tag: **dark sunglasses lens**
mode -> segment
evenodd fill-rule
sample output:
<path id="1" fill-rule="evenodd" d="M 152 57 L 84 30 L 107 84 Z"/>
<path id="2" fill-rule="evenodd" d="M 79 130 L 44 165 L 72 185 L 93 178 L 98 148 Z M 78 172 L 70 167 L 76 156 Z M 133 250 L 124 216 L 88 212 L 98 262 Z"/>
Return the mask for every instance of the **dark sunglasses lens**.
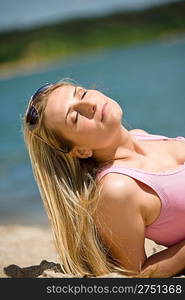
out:
<path id="1" fill-rule="evenodd" d="M 31 98 L 30 107 L 29 106 L 28 111 L 26 115 L 26 122 L 30 124 L 31 125 L 35 125 L 37 123 L 39 116 L 38 112 L 34 106 L 33 107 L 33 102 L 36 97 L 41 93 L 48 89 L 48 88 L 53 85 L 48 83 L 44 85 L 39 88 L 34 94 L 34 96 L 33 94 Z"/>
<path id="2" fill-rule="evenodd" d="M 36 98 L 38 95 L 46 90 L 48 89 L 46 88 L 48 88 L 53 85 L 48 83 L 42 86 L 36 91 L 32 97 L 32 99 L 33 101 L 35 97 Z"/>
<path id="3" fill-rule="evenodd" d="M 38 119 L 39 116 L 37 111 L 34 106 L 30 106 L 28 113 L 27 112 L 26 122 L 30 124 L 31 125 L 35 125 L 37 123 Z"/>

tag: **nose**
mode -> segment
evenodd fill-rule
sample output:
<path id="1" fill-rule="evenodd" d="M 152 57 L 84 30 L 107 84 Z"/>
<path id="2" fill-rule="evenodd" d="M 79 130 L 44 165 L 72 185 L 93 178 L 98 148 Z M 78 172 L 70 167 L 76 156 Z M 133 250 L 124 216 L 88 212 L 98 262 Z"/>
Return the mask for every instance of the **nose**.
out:
<path id="1" fill-rule="evenodd" d="M 78 102 L 73 105 L 73 110 L 77 112 L 83 116 L 88 118 L 91 119 L 93 118 L 96 110 L 96 105 L 94 103 L 87 101 L 83 100 Z"/>

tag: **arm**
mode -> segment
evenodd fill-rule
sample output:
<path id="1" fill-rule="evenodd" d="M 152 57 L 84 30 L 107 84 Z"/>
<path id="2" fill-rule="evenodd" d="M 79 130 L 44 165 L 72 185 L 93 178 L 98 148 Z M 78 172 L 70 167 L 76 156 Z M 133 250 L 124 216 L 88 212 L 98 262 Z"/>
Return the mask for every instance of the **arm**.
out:
<path id="1" fill-rule="evenodd" d="M 137 194 L 132 179 L 126 176 L 123 178 L 122 174 L 111 173 L 104 177 L 99 203 L 97 208 L 95 221 L 101 236 L 114 258 L 118 260 L 121 265 L 128 270 L 136 272 L 140 272 L 141 277 L 147 276 L 152 277 L 169 277 L 174 275 L 185 269 L 185 241 L 171 247 L 153 255 L 148 258 L 146 256 L 144 247 L 145 235 L 145 216 L 143 212 L 143 203 L 141 204 L 137 199 Z M 129 275 L 128 271 L 125 275 Z"/>
<path id="2" fill-rule="evenodd" d="M 132 197 L 134 189 L 135 183 L 132 179 L 121 174 L 111 173 L 102 178 L 102 188 L 96 214 L 95 222 L 98 228 L 100 234 L 104 242 L 109 249 L 114 259 L 118 260 L 120 264 L 127 270 L 132 271 L 136 273 L 140 271 L 142 266 L 146 260 L 145 247 L 144 249 L 145 233 L 145 225 L 141 210 L 136 200 L 136 197 Z M 130 275 L 130 273 L 126 271 L 126 275 Z"/>
<path id="3" fill-rule="evenodd" d="M 183 270 L 185 269 L 185 240 L 182 241 L 172 246 L 153 255 L 148 258 L 143 265 L 141 274 L 146 274 L 146 273 L 151 271 L 151 277 L 170 277 L 177 274 Z"/>

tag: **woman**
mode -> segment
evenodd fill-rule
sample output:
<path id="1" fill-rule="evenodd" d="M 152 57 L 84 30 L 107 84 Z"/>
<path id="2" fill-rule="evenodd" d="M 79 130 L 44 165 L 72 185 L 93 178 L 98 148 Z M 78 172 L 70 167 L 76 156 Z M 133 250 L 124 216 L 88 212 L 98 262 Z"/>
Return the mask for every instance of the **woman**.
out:
<path id="1" fill-rule="evenodd" d="M 64 272 L 77 276 L 90 275 L 101 275 L 111 272 L 118 272 L 131 276 L 170 277 L 185 269 L 185 173 L 185 137 L 169 138 L 163 136 L 151 135 L 144 131 L 139 129 L 129 131 L 121 124 L 122 116 L 122 110 L 118 103 L 96 90 L 87 90 L 72 83 L 63 81 L 55 84 L 48 84 L 40 88 L 32 97 L 28 105 L 24 120 L 24 136 L 31 160 L 33 171 L 53 230 L 54 238 Z M 144 246 L 145 236 L 168 248 L 147 258 L 145 252 Z"/>

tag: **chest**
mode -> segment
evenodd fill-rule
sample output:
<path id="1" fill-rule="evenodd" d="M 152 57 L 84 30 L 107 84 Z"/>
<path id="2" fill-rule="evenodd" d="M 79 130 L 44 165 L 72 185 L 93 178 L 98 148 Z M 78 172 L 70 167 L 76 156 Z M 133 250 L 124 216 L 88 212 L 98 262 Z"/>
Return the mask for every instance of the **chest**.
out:
<path id="1" fill-rule="evenodd" d="M 143 171 L 158 173 L 167 172 L 175 170 L 179 167 L 184 164 L 185 160 L 185 143 L 182 141 L 171 140 L 169 141 L 141 141 L 141 145 L 143 148 L 146 154 L 145 156 L 138 156 L 134 159 L 126 162 L 121 161 L 115 161 L 114 165 L 122 165 L 129 168 L 140 169 Z M 161 210 L 161 201 L 159 195 L 149 186 L 141 182 L 136 180 L 137 190 L 137 195 L 140 199 L 138 200 L 143 203 L 143 210 L 146 217 L 146 224 L 147 226 L 153 223 L 159 217 Z"/>
<path id="2" fill-rule="evenodd" d="M 148 171 L 159 172 L 167 172 L 175 169 L 184 164 L 185 160 L 185 142 L 181 141 L 173 140 L 169 140 L 165 141 L 149 141 L 148 145 L 146 140 L 145 142 L 146 151 L 148 154 L 146 159 L 143 163 L 143 167 L 147 169 Z"/>
<path id="3" fill-rule="evenodd" d="M 119 160 L 114 162 L 114 165 L 121 165 L 125 166 L 129 168 L 133 168 L 140 169 L 144 171 L 160 173 L 161 172 L 167 172 L 175 169 L 184 164 L 185 160 L 185 142 L 181 141 L 174 140 L 160 141 L 139 141 L 140 144 L 146 155 L 137 155 L 128 161 L 124 161 Z"/>

